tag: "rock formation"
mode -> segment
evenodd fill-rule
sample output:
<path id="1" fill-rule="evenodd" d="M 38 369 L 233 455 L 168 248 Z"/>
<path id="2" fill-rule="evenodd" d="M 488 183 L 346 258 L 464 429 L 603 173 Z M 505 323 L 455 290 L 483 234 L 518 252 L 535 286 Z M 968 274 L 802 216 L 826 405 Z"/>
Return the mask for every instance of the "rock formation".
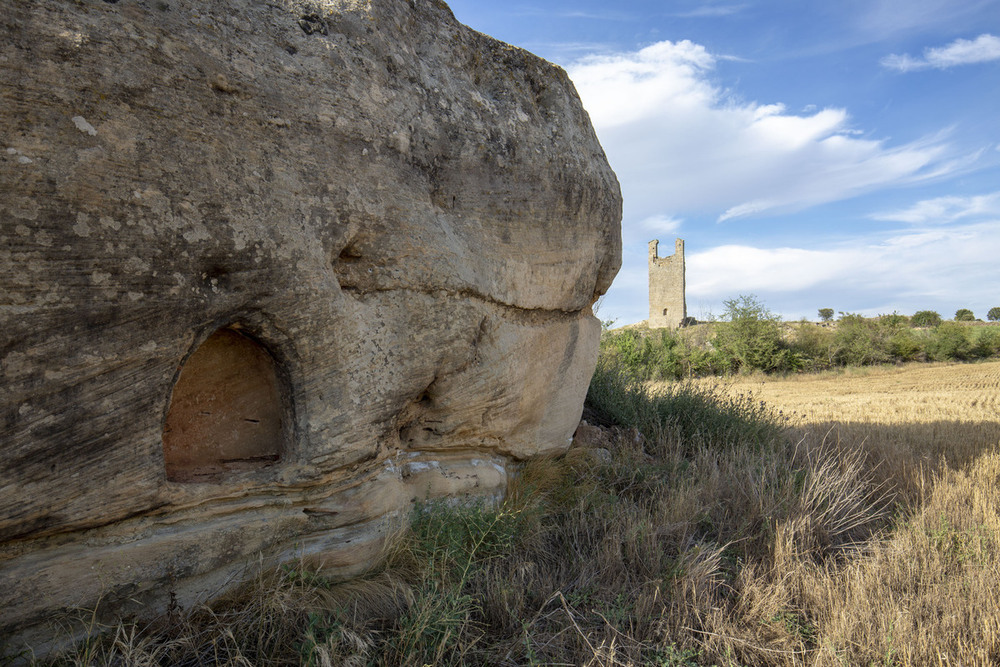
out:
<path id="1" fill-rule="evenodd" d="M 5 4 L 0 29 L 0 363 L 0 633 L 41 638 L 59 613 L 78 608 L 119 613 L 161 605 L 169 592 L 183 603 L 212 593 L 250 560 L 313 559 L 347 577 L 371 565 L 387 531 L 418 498 L 501 494 L 516 460 L 566 449 L 580 416 L 601 330 L 589 307 L 608 287 L 620 264 L 620 191 L 571 83 L 561 68 L 462 26 L 439 0 L 24 0 Z"/>

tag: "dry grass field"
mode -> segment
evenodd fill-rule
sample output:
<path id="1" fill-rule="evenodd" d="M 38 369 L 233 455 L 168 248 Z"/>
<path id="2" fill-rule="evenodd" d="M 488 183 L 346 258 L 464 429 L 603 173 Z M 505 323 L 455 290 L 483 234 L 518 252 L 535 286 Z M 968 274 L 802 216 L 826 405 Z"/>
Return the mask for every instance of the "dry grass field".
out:
<path id="1" fill-rule="evenodd" d="M 871 480 L 890 495 L 896 518 L 877 539 L 867 541 L 859 554 L 835 567 L 816 567 L 794 549 L 782 550 L 803 527 L 791 522 L 776 527 L 774 568 L 781 576 L 759 579 L 761 596 L 786 595 L 785 601 L 818 629 L 816 648 L 772 661 L 783 664 L 950 665 L 1000 665 L 1000 377 L 1000 361 L 973 364 L 918 364 L 888 368 L 866 368 L 803 376 L 739 378 L 724 386 L 731 394 L 749 394 L 781 411 L 789 424 L 789 435 L 808 451 L 837 451 L 841 460 L 858 462 L 857 477 Z M 823 477 L 821 468 L 814 468 L 815 480 Z"/>
<path id="2" fill-rule="evenodd" d="M 962 365 L 917 365 L 781 378 L 743 377 L 722 385 L 704 382 L 651 385 L 601 363 L 587 399 L 623 427 L 606 429 L 598 445 L 574 447 L 564 456 L 526 462 L 499 507 L 442 505 L 422 507 L 380 566 L 363 578 L 342 584 L 293 564 L 267 572 L 209 606 L 176 612 L 149 625 L 124 621 L 64 655 L 32 663 L 47 666 L 161 665 L 421 667 L 425 665 L 550 665 L 694 667 L 796 666 L 823 667 L 983 667 L 1000 664 L 1000 421 L 996 412 L 1000 362 Z"/>
<path id="3" fill-rule="evenodd" d="M 1000 360 L 973 364 L 913 364 L 889 367 L 864 367 L 814 374 L 738 377 L 729 384 L 735 390 L 752 392 L 778 409 L 795 416 L 798 423 L 849 423 L 908 424 L 942 422 L 972 422 L 997 424 L 1000 407 Z"/>
<path id="4" fill-rule="evenodd" d="M 794 433 L 811 441 L 819 437 L 835 441 L 842 447 L 860 447 L 877 464 L 879 476 L 893 482 L 901 493 L 913 494 L 931 470 L 939 470 L 941 464 L 957 469 L 1000 444 L 1000 360 L 970 364 L 910 364 L 901 366 L 852 368 L 815 374 L 737 377 L 724 385 L 732 393 L 748 393 L 779 411 L 786 417 Z"/>

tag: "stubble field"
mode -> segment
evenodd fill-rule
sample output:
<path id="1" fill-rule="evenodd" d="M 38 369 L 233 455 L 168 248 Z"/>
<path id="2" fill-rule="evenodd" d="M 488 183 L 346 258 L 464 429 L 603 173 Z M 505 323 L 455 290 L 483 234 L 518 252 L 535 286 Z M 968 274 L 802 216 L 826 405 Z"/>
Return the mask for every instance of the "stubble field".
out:
<path id="1" fill-rule="evenodd" d="M 815 374 L 737 377 L 724 385 L 730 393 L 748 393 L 777 410 L 786 418 L 792 431 L 807 439 L 825 438 L 844 446 L 861 448 L 872 461 L 879 477 L 895 484 L 901 493 L 913 494 L 929 473 L 946 467 L 960 468 L 1000 444 L 1000 360 L 973 364 L 912 364 L 890 367 L 865 367 Z"/>
<path id="2" fill-rule="evenodd" d="M 852 368 L 842 371 L 786 376 L 737 378 L 729 385 L 736 391 L 754 391 L 764 400 L 789 414 L 794 414 L 798 423 L 822 423 L 826 422 L 900 424 L 927 423 L 946 421 L 992 423 L 995 427 L 1000 406 L 1000 361 L 972 364 L 911 364 L 902 366 Z"/>
<path id="3" fill-rule="evenodd" d="M 724 389 L 734 395 L 750 396 L 781 411 L 793 439 L 801 448 L 840 451 L 841 461 L 861 461 L 862 475 L 890 495 L 889 509 L 896 517 L 854 556 L 833 567 L 815 568 L 794 554 L 781 555 L 781 525 L 776 536 L 775 565 L 783 578 L 794 586 L 797 611 L 817 628 L 817 644 L 783 664 L 853 664 L 924 665 L 1000 665 L 1000 418 L 1000 361 L 974 364 L 919 364 L 787 377 L 744 377 L 728 382 Z M 764 589 L 775 593 L 773 578 Z"/>
<path id="4" fill-rule="evenodd" d="M 602 357 L 587 397 L 593 413 L 617 422 L 592 444 L 579 444 L 560 457 L 527 461 L 499 506 L 430 505 L 420 509 L 378 566 L 359 580 L 341 583 L 294 563 L 261 576 L 211 604 L 144 624 L 124 621 L 73 651 L 41 665 L 363 665 L 373 667 L 476 664 L 696 667 L 980 666 L 1000 664 L 1000 422 L 997 412 L 1000 362 L 856 369 L 827 374 L 649 385 Z"/>

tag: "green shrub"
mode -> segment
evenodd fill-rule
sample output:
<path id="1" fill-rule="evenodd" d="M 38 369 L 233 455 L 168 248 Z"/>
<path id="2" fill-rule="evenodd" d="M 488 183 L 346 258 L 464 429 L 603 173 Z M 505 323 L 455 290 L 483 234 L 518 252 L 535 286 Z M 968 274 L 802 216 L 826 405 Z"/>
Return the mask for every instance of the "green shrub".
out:
<path id="1" fill-rule="evenodd" d="M 601 353 L 613 357 L 634 376 L 641 380 L 672 380 L 715 373 L 717 364 L 712 351 L 692 343 L 687 336 L 675 330 L 663 329 L 648 331 L 637 329 L 627 329 L 616 332 L 606 332 L 601 339 Z"/>
<path id="2" fill-rule="evenodd" d="M 644 337 L 637 329 L 625 329 L 614 332 L 610 332 L 603 336 L 601 342 L 602 350 L 606 349 L 611 354 L 617 357 L 621 364 L 628 368 L 635 370 L 639 369 L 642 364 L 643 344 Z"/>
<path id="3" fill-rule="evenodd" d="M 975 321 L 975 317 L 973 311 L 965 308 L 961 308 L 956 311 L 955 316 L 955 321 Z"/>
<path id="4" fill-rule="evenodd" d="M 791 348 L 802 361 L 802 365 L 805 370 L 820 370 L 829 368 L 833 365 L 832 346 L 835 334 L 833 330 L 808 323 L 801 323 L 794 328 L 791 343 Z"/>
<path id="5" fill-rule="evenodd" d="M 969 328 L 953 322 L 945 322 L 938 326 L 928 344 L 928 354 L 935 360 L 941 361 L 954 360 L 967 360 L 974 356 L 972 343 L 969 334 Z"/>
<path id="6" fill-rule="evenodd" d="M 934 327 L 940 324 L 942 321 L 940 314 L 934 311 L 925 310 L 916 312 L 910 319 L 910 326 L 915 327 Z"/>
<path id="7" fill-rule="evenodd" d="M 731 372 L 748 372 L 756 370 L 767 372 L 793 370 L 801 366 L 800 361 L 783 341 L 781 318 L 770 312 L 756 296 L 751 294 L 724 301 L 725 309 L 722 322 L 718 324 L 713 342 L 721 363 Z"/>
<path id="8" fill-rule="evenodd" d="M 622 425 L 635 427 L 649 439 L 659 439 L 666 433 L 673 433 L 691 446 L 706 444 L 715 447 L 732 444 L 760 445 L 776 437 L 781 427 L 781 418 L 764 404 L 745 395 L 733 396 L 719 389 L 684 383 L 675 383 L 656 391 L 633 375 L 613 356 L 601 355 L 588 391 L 587 402 L 600 412 Z"/>
<path id="9" fill-rule="evenodd" d="M 892 360 L 888 340 L 891 327 L 880 327 L 877 320 L 866 318 L 858 314 L 842 313 L 838 323 L 832 346 L 832 355 L 837 364 L 858 366 L 885 363 Z"/>
<path id="10" fill-rule="evenodd" d="M 996 321 L 1000 320 L 1000 306 L 990 308 L 987 315 L 988 320 L 992 321 Z"/>
<path id="11" fill-rule="evenodd" d="M 925 360 L 926 354 L 922 343 L 910 329 L 902 329 L 891 334 L 889 341 L 889 351 L 892 357 L 898 361 L 910 361 Z"/>
<path id="12" fill-rule="evenodd" d="M 883 337 L 885 349 L 892 361 L 909 361 L 918 359 L 925 356 L 923 346 L 909 327 L 910 320 L 906 316 L 895 312 L 888 315 L 880 315 L 877 319 L 877 325 Z"/>
<path id="13" fill-rule="evenodd" d="M 986 358 L 997 356 L 1000 352 L 1000 329 L 993 327 L 980 327 L 976 336 L 973 347 L 973 353 L 975 357 Z"/>
<path id="14" fill-rule="evenodd" d="M 986 358 L 1000 355 L 1000 328 L 995 334 L 990 326 L 958 332 L 950 326 L 940 333 L 936 330 L 943 322 L 935 311 L 919 311 L 910 318 L 894 313 L 871 318 L 852 313 L 842 313 L 835 328 L 818 326 L 807 322 L 785 324 L 752 294 L 725 301 L 726 309 L 722 321 L 685 330 L 655 329 L 628 329 L 602 334 L 601 353 L 612 358 L 639 381 L 666 381 L 720 374 L 762 372 L 817 371 L 839 366 L 861 366 L 914 361 Z"/>
<path id="15" fill-rule="evenodd" d="M 880 315 L 876 318 L 880 326 L 893 332 L 900 330 L 905 330 L 909 324 L 909 319 L 907 316 L 894 312 L 891 314 L 884 314 Z"/>
<path id="16" fill-rule="evenodd" d="M 842 313 L 830 346 L 830 356 L 833 362 L 840 365 L 859 366 L 914 360 L 924 357 L 924 351 L 921 342 L 908 326 L 909 321 L 906 316 L 895 313 L 874 318 L 866 318 L 858 314 Z"/>

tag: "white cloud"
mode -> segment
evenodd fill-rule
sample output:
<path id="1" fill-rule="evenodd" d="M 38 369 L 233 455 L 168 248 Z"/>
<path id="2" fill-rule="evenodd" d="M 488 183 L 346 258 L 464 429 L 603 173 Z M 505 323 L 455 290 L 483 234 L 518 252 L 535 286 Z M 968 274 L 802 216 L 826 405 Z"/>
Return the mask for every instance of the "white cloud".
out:
<path id="1" fill-rule="evenodd" d="M 569 72 L 583 99 L 592 121 L 598 128 L 612 128 L 632 123 L 656 115 L 666 107 L 699 108 L 713 103 L 717 94 L 713 87 L 701 79 L 703 74 L 714 67 L 715 59 L 703 46 L 685 40 L 677 43 L 665 41 L 654 44 L 634 53 L 590 56 L 569 67 Z"/>
<path id="2" fill-rule="evenodd" d="M 722 301 L 744 294 L 757 294 L 770 309 L 788 319 L 815 318 L 817 307 L 830 307 L 873 315 L 896 311 L 908 314 L 928 308 L 949 317 L 959 307 L 970 307 L 981 318 L 989 308 L 1000 304 L 995 285 L 1000 284 L 1000 233 L 1000 217 L 994 216 L 980 222 L 941 227 L 912 228 L 809 247 L 760 247 L 732 244 L 686 254 L 688 312 L 698 317 L 713 310 L 720 313 Z M 646 319 L 648 313 L 645 247 L 635 249 L 605 300 L 604 315 L 624 324 Z"/>
<path id="3" fill-rule="evenodd" d="M 894 69 L 905 72 L 929 66 L 926 63 L 906 54 L 891 54 L 882 58 L 880 62 L 882 66 L 890 69 Z"/>
<path id="4" fill-rule="evenodd" d="M 670 14 L 670 16 L 681 18 L 715 18 L 729 16 L 742 12 L 747 6 L 746 4 L 740 4 L 736 5 L 727 5 L 705 6 L 689 11 Z"/>
<path id="5" fill-rule="evenodd" d="M 737 245 L 724 245 L 687 257 L 687 291 L 693 297 L 722 299 L 734 296 L 738 293 L 752 293 L 780 291 L 807 290 L 825 281 L 830 281 L 853 268 L 856 262 L 855 258 L 839 252 L 796 248 L 780 248 L 768 249 Z"/>
<path id="6" fill-rule="evenodd" d="M 527 7 L 514 12 L 512 15 L 526 17 L 540 17 L 564 19 L 586 19 L 604 21 L 627 21 L 636 18 L 633 14 L 617 11 L 592 11 L 570 10 L 552 10 L 535 7 Z"/>
<path id="7" fill-rule="evenodd" d="M 639 223 L 639 227 L 648 232 L 666 234 L 675 234 L 680 230 L 683 220 L 675 217 L 664 215 L 655 215 L 644 219 Z"/>
<path id="8" fill-rule="evenodd" d="M 788 316 L 814 313 L 816 307 L 827 305 L 818 301 L 838 301 L 871 314 L 896 310 L 909 313 L 928 308 L 949 314 L 960 306 L 983 310 L 997 304 L 995 286 L 1000 280 L 1000 236 L 997 232 L 1000 219 L 994 218 L 984 222 L 941 228 L 915 229 L 821 249 L 788 248 L 761 248 L 739 245 L 728 245 L 689 255 L 687 259 L 688 300 L 717 303 L 740 294 L 755 293 L 771 308 Z"/>
<path id="9" fill-rule="evenodd" d="M 914 57 L 907 54 L 892 54 L 882 59 L 881 63 L 884 67 L 905 72 L 929 68 L 944 69 L 960 65 L 972 64 L 1000 60 L 1000 38 L 990 34 L 983 34 L 973 40 L 958 39 L 946 46 L 925 49 L 922 57 Z"/>
<path id="10" fill-rule="evenodd" d="M 872 36 L 874 40 L 880 41 L 896 34 L 917 31 L 930 27 L 938 27 L 982 10 L 989 0 L 963 0 L 959 2 L 952 0 L 864 0 L 853 3 L 857 10 L 856 19 L 858 28 Z"/>
<path id="11" fill-rule="evenodd" d="M 915 182 L 958 167 L 946 161 L 950 149 L 941 136 L 889 148 L 884 141 L 854 136 L 846 110 L 829 108 L 799 115 L 790 112 L 782 105 L 739 101 L 709 80 L 717 59 L 702 46 L 688 41 L 662 41 L 635 52 L 586 57 L 568 68 L 621 182 L 626 200 L 626 219 L 643 219 L 667 210 L 676 215 L 711 214 L 722 220 L 766 212 L 790 211 L 851 197 L 874 189 Z"/>
<path id="12" fill-rule="evenodd" d="M 606 313 L 624 323 L 647 318 L 646 241 L 658 237 L 663 241 L 705 218 L 727 220 L 794 211 L 887 188 L 923 182 L 966 170 L 982 153 L 959 155 L 949 144 L 950 130 L 899 145 L 854 128 L 846 109 L 810 107 L 796 114 L 783 104 L 741 100 L 712 80 L 718 57 L 692 41 L 664 41 L 635 52 L 587 57 L 568 67 L 622 186 L 625 202 L 623 267 L 605 302 Z M 804 242 L 798 247 L 767 248 L 725 244 L 699 253 L 689 244 L 687 279 L 689 307 L 716 308 L 723 300 L 744 293 L 758 293 L 772 309 L 787 316 L 815 316 L 815 308 L 828 306 L 881 312 L 968 307 L 996 298 L 989 294 L 1000 281 L 999 193 L 979 198 L 927 200 L 906 209 L 879 213 L 880 219 L 908 225 L 890 236 L 881 228 L 848 244 Z M 954 305 L 948 300 L 975 294 L 963 303 Z M 948 223 L 947 231 L 933 226 Z"/>
<path id="13" fill-rule="evenodd" d="M 963 218 L 987 215 L 1000 216 L 1000 192 L 966 197 L 949 196 L 919 201 L 910 208 L 874 214 L 869 217 L 877 220 L 901 222 L 913 224 L 949 224 Z"/>

